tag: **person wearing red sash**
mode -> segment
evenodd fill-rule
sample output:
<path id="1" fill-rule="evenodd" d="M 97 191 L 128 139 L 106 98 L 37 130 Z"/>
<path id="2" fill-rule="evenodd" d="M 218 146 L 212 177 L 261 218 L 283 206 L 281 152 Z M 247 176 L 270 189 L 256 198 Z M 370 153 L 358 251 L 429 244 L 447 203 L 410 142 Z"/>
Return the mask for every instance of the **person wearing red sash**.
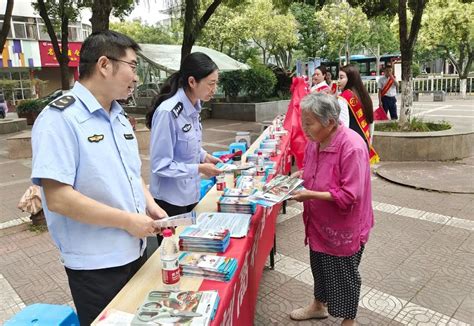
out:
<path id="1" fill-rule="evenodd" d="M 339 103 L 341 107 L 341 113 L 346 107 L 349 113 L 349 128 L 357 132 L 363 139 L 366 142 L 369 152 L 370 163 L 376 163 L 379 161 L 379 157 L 373 148 L 371 143 L 370 126 L 373 122 L 373 104 L 368 92 L 364 86 L 358 70 L 355 66 L 349 64 L 340 68 L 339 75 L 339 86 L 341 91 Z"/>
<path id="2" fill-rule="evenodd" d="M 384 70 L 384 75 L 378 80 L 378 84 L 379 92 L 378 91 L 379 105 L 382 107 L 386 114 L 390 111 L 390 116 L 391 120 L 397 120 L 398 118 L 397 112 L 396 97 L 398 86 L 399 86 L 393 74 L 393 69 L 391 65 L 387 64 Z"/>
<path id="3" fill-rule="evenodd" d="M 315 71 L 312 77 L 312 86 L 310 92 L 324 92 L 329 93 L 330 89 L 328 85 L 325 80 L 327 71 L 325 66 L 318 66 L 315 70 Z"/>

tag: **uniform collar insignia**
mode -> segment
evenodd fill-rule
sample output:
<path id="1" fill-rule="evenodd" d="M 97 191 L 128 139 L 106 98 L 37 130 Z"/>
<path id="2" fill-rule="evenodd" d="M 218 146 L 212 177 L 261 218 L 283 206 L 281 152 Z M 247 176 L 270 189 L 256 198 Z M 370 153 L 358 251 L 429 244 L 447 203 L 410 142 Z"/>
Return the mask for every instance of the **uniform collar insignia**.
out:
<path id="1" fill-rule="evenodd" d="M 182 131 L 185 132 L 189 132 L 191 129 L 191 124 L 186 124 L 182 127 Z"/>
<path id="2" fill-rule="evenodd" d="M 129 140 L 134 139 L 134 135 L 132 134 L 124 134 L 125 139 Z"/>
<path id="3" fill-rule="evenodd" d="M 96 143 L 102 141 L 104 139 L 104 135 L 102 134 L 99 135 L 95 134 L 92 136 L 88 137 L 88 141 L 92 143 Z"/>
<path id="4" fill-rule="evenodd" d="M 182 112 L 184 108 L 182 103 L 180 102 L 178 102 L 172 110 L 172 112 L 175 118 L 178 118 L 181 113 Z"/>
<path id="5" fill-rule="evenodd" d="M 48 105 L 50 106 L 58 109 L 63 110 L 71 105 L 75 102 L 75 98 L 74 97 L 70 95 L 65 95 L 67 96 L 63 96 L 57 99 Z"/>

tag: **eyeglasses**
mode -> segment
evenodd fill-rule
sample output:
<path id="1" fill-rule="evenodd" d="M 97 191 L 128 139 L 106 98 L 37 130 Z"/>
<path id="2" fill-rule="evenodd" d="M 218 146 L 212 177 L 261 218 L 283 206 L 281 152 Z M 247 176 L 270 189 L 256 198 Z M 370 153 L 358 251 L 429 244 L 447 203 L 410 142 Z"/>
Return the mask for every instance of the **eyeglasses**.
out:
<path id="1" fill-rule="evenodd" d="M 137 72 L 138 64 L 135 62 L 131 62 L 123 60 L 110 57 L 106 57 L 110 60 L 124 63 L 128 64 L 131 68 L 134 74 L 135 73 Z"/>

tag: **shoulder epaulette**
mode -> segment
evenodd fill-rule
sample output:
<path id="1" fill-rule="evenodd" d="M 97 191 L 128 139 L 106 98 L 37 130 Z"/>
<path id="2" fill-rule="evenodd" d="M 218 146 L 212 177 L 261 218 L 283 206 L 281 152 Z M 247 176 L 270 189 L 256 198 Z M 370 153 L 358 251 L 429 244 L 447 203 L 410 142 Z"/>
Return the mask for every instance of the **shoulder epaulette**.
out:
<path id="1" fill-rule="evenodd" d="M 75 102 L 75 98 L 74 97 L 70 95 L 66 95 L 59 98 L 50 103 L 49 106 L 52 107 L 56 108 L 60 110 L 63 110 L 71 105 Z"/>
<path id="2" fill-rule="evenodd" d="M 180 102 L 179 101 L 171 111 L 176 119 L 177 118 L 178 118 L 181 113 L 182 112 L 184 108 L 182 103 Z"/>

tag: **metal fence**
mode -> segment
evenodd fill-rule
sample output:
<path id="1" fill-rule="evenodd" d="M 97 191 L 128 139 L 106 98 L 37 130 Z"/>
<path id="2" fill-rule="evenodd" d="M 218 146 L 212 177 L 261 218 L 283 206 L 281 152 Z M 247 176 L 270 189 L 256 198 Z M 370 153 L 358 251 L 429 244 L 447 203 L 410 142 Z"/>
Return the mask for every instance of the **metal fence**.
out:
<path id="1" fill-rule="evenodd" d="M 459 94 L 460 90 L 460 81 L 459 77 L 453 77 L 444 77 L 422 78 L 413 78 L 413 90 L 428 92 L 444 91 L 448 94 L 454 95 Z M 377 82 L 374 80 L 371 80 L 363 82 L 369 93 L 378 93 Z M 467 82 L 466 89 L 466 93 L 470 95 L 474 94 L 474 77 L 468 77 Z"/>

